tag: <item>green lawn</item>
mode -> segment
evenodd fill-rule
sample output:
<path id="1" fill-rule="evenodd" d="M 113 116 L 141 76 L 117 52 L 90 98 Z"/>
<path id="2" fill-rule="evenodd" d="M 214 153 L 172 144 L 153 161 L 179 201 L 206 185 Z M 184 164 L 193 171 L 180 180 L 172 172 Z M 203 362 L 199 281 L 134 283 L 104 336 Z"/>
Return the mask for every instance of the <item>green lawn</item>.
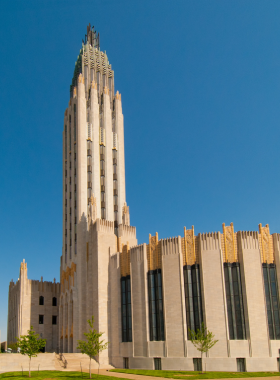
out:
<path id="1" fill-rule="evenodd" d="M 62 380 L 81 379 L 89 379 L 89 374 L 87 373 L 83 373 L 83 378 L 81 372 L 74 372 L 52 371 L 39 371 L 39 373 L 36 371 L 32 371 L 31 374 L 31 379 L 35 380 L 54 379 Z M 22 372 L 9 372 L 1 374 L 0 375 L 0 379 L 6 379 L 6 380 L 10 379 L 25 380 L 29 378 L 28 376 L 28 372 L 24 371 L 22 377 Z M 100 375 L 98 377 L 99 380 L 113 380 L 114 378 L 106 376 Z M 96 373 L 92 374 L 92 379 L 97 379 Z"/>
<path id="2" fill-rule="evenodd" d="M 121 369 L 115 369 L 111 372 L 119 372 L 131 374 L 143 375 L 157 377 L 161 377 L 175 379 L 183 379 L 187 380 L 200 379 L 209 379 L 232 378 L 239 378 L 258 377 L 262 377 L 279 376 L 279 372 L 210 372 L 202 373 L 194 371 L 181 371 L 147 370 L 139 370 L 127 369 L 129 370 Z"/>

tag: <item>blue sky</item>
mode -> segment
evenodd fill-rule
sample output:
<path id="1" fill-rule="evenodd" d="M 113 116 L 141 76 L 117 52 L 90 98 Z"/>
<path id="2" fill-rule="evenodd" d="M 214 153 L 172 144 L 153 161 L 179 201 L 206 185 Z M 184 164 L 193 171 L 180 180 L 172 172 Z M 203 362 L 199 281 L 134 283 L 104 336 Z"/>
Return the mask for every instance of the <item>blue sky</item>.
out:
<path id="1" fill-rule="evenodd" d="M 63 116 L 69 100 L 69 89 L 76 59 L 89 22 L 95 26 L 100 35 L 101 49 L 106 51 L 115 73 L 115 88 L 121 92 L 125 125 L 126 184 L 132 224 L 137 227 L 137 236 L 140 243 L 148 241 L 148 234 L 158 232 L 160 238 L 182 235 L 184 226 L 189 228 L 194 225 L 196 233 L 202 232 L 221 231 L 222 223 L 234 223 L 235 230 L 258 230 L 258 223 L 269 223 L 271 232 L 280 232 L 279 205 L 280 182 L 279 178 L 280 62 L 280 1 L 169 0 L 66 1 L 24 1 L 2 0 L 0 16 L 0 110 L 1 114 L 0 135 L 1 178 L 0 195 L 0 256 L 1 260 L 0 293 L 0 327 L 4 341 L 6 333 L 8 287 L 11 279 L 17 280 L 20 263 L 24 257 L 27 261 L 29 278 L 38 279 L 42 276 L 47 280 L 58 279 L 62 240 L 62 140 Z"/>

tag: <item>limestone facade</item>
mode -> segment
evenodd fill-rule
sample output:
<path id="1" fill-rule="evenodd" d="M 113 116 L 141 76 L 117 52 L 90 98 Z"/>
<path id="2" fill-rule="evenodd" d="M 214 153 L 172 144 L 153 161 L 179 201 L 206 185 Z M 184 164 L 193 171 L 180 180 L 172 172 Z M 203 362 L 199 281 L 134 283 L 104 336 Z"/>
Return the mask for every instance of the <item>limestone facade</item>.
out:
<path id="1" fill-rule="evenodd" d="M 203 360 L 208 370 L 223 371 L 278 371 L 280 343 L 280 306 L 278 285 L 280 278 L 280 234 L 270 234 L 268 225 L 259 227 L 259 232 L 234 231 L 234 225 L 224 226 L 221 232 L 195 234 L 194 228 L 184 229 L 182 236 L 166 239 L 159 239 L 158 234 L 149 237 L 148 243 L 138 245 L 135 227 L 131 226 L 125 191 L 124 130 L 121 96 L 114 88 L 114 74 L 106 54 L 99 50 L 99 37 L 89 25 L 86 37 L 76 63 L 70 91 L 70 101 L 64 117 L 63 144 L 63 239 L 60 272 L 61 286 L 53 284 L 48 287 L 60 291 L 59 310 L 59 322 L 56 341 L 52 330 L 53 345 L 57 344 L 61 353 L 77 353 L 77 340 L 83 339 L 88 328 L 87 321 L 93 314 L 96 330 L 104 333 L 103 339 L 110 342 L 108 349 L 102 352 L 98 359 L 102 367 L 108 366 L 137 368 L 191 370 L 201 365 L 200 354 L 191 343 L 189 331 L 201 328 L 202 322 L 218 341 Z M 25 275 L 16 284 L 10 283 L 9 310 L 9 329 L 8 338 L 11 342 L 20 331 L 26 331 L 38 316 L 40 306 L 33 304 L 46 288 L 40 282 L 36 282 L 37 295 L 32 299 L 31 284 Z"/>
<path id="2" fill-rule="evenodd" d="M 126 366 L 133 368 L 193 369 L 199 364 L 200 353 L 194 348 L 189 338 L 189 329 L 199 329 L 202 323 L 214 333 L 218 342 L 204 359 L 208 369 L 227 370 L 248 369 L 276 370 L 280 335 L 278 282 L 274 278 L 279 275 L 279 235 L 270 236 L 268 226 L 259 228 L 259 232 L 234 232 L 233 225 L 223 227 L 223 233 L 195 234 L 193 229 L 184 229 L 184 234 L 175 238 L 159 240 L 158 235 L 150 236 L 148 244 L 137 245 L 136 228 L 130 226 L 129 208 L 126 203 L 124 152 L 124 131 L 121 96 L 114 88 L 114 74 L 106 54 L 99 50 L 99 37 L 89 25 L 86 37 L 76 63 L 70 91 L 70 100 L 64 116 L 63 147 L 63 246 L 61 260 L 61 291 L 59 332 L 60 350 L 64 352 L 77 352 L 77 340 L 84 338 L 83 334 L 87 329 L 87 320 L 94 314 L 96 330 L 104 333 L 103 338 L 110 342 L 108 350 L 102 352 L 99 358 L 101 365 Z"/>
<path id="3" fill-rule="evenodd" d="M 45 352 L 52 352 L 58 350 L 58 334 L 59 312 L 60 288 L 60 284 L 55 282 L 51 282 L 43 281 L 42 277 L 40 281 L 28 279 L 27 272 L 27 264 L 23 259 L 20 268 L 19 280 L 15 283 L 11 281 L 9 286 L 8 309 L 8 331 L 7 340 L 8 344 L 16 342 L 16 338 L 26 334 L 32 325 L 36 333 L 40 334 L 40 337 L 46 339 Z"/>

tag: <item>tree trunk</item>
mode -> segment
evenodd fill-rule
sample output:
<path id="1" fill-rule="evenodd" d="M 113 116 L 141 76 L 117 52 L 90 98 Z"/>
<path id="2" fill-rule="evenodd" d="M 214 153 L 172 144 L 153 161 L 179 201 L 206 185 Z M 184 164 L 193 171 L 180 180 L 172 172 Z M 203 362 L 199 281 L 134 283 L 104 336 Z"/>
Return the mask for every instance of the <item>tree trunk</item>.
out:
<path id="1" fill-rule="evenodd" d="M 90 362 L 89 371 L 89 376 L 91 380 L 91 356 L 90 358 Z"/>
<path id="2" fill-rule="evenodd" d="M 31 377 L 30 367 L 31 365 L 31 358 L 30 356 L 29 367 L 29 377 Z"/>
<path id="3" fill-rule="evenodd" d="M 202 365 L 201 370 L 203 374 L 203 363 L 202 356 L 203 358 L 203 353 L 201 350 L 201 367 Z"/>

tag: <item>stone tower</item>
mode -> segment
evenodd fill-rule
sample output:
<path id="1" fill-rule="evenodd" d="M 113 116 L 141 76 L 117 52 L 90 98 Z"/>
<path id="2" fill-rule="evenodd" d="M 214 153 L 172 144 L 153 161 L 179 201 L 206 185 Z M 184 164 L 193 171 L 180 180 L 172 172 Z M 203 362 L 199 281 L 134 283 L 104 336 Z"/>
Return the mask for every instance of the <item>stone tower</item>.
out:
<path id="1" fill-rule="evenodd" d="M 125 191 L 124 132 L 121 96 L 114 88 L 114 74 L 106 54 L 99 49 L 99 35 L 89 26 L 76 62 L 70 92 L 70 100 L 64 116 L 63 145 L 63 246 L 61 260 L 61 285 L 60 350 L 64 352 L 76 352 L 77 339 L 82 339 L 87 327 L 87 319 L 94 315 L 96 329 L 105 333 L 104 337 L 109 341 L 109 329 L 110 319 L 108 303 L 109 271 L 109 258 L 113 253 L 117 252 L 121 239 L 133 245 L 137 244 L 135 228 L 129 226 L 130 220 Z M 108 353 L 104 352 L 102 361 L 105 365 L 108 360 Z"/>

